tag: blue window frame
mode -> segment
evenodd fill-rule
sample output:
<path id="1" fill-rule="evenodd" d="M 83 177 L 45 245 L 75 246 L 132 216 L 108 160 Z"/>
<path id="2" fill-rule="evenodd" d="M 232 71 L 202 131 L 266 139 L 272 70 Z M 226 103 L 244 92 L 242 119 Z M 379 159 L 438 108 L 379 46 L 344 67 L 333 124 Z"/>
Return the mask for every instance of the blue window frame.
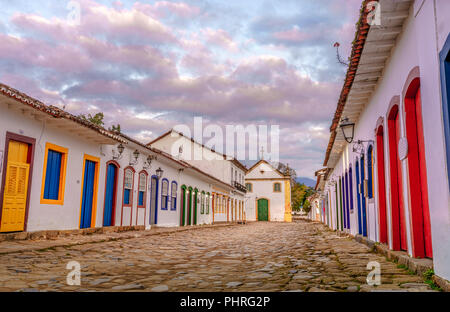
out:
<path id="1" fill-rule="evenodd" d="M 345 186 L 346 192 L 345 196 L 346 204 L 346 212 L 345 210 L 346 216 L 345 214 L 346 219 L 346 223 L 347 229 L 350 229 L 350 204 L 349 195 L 350 191 L 349 186 L 349 179 L 348 172 L 346 172 L 345 177 Z"/>
<path id="2" fill-rule="evenodd" d="M 442 97 L 443 109 L 444 129 L 446 142 L 446 150 L 447 164 L 448 176 L 450 179 L 450 35 L 449 35 L 440 54 L 441 80 Z"/>
<path id="3" fill-rule="evenodd" d="M 132 204 L 131 202 L 133 186 L 134 182 L 134 172 L 131 168 L 127 168 L 124 172 L 124 193 L 123 204 L 129 206 Z"/>
<path id="4" fill-rule="evenodd" d="M 161 186 L 161 210 L 168 210 L 169 192 L 169 182 L 167 179 L 163 179 Z"/>
<path id="5" fill-rule="evenodd" d="M 174 180 L 171 184 L 171 209 L 172 211 L 176 211 L 177 207 L 177 184 Z"/>
<path id="6" fill-rule="evenodd" d="M 50 200 L 58 200 L 59 198 L 60 183 L 61 175 L 61 169 L 63 154 L 59 152 L 48 149 L 47 164 L 45 180 L 44 194 L 43 198 Z"/>
<path id="7" fill-rule="evenodd" d="M 144 204 L 144 193 L 143 191 L 139 191 L 139 199 L 138 204 L 139 206 L 143 206 Z"/>
<path id="8" fill-rule="evenodd" d="M 147 182 L 147 173 L 144 171 L 143 171 L 139 173 L 138 190 L 138 207 L 141 208 L 145 208 L 146 206 L 146 202 Z"/>
<path id="9" fill-rule="evenodd" d="M 372 199 L 374 195 L 373 192 L 373 147 L 371 144 L 368 149 L 367 156 L 368 176 L 368 193 L 367 195 L 369 199 Z"/>
<path id="10" fill-rule="evenodd" d="M 125 189 L 124 192 L 124 203 L 125 205 L 129 205 L 130 203 L 130 189 Z"/>
<path id="11" fill-rule="evenodd" d="M 351 166 L 350 165 L 349 172 L 349 187 L 350 205 L 350 209 L 353 214 L 354 208 L 353 185 L 353 171 Z"/>

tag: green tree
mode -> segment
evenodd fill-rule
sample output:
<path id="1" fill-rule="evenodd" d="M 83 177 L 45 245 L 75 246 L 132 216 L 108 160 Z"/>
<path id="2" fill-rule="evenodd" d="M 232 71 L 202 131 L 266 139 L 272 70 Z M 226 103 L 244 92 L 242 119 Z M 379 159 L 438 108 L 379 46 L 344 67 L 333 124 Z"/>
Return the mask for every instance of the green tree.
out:
<path id="1" fill-rule="evenodd" d="M 120 124 L 116 124 L 118 125 L 111 125 L 113 126 L 108 129 L 108 130 L 114 132 L 121 133 L 121 128 Z"/>
<path id="2" fill-rule="evenodd" d="M 311 205 L 309 201 L 307 200 L 306 199 L 303 206 L 303 210 L 305 213 L 309 213 L 311 209 Z"/>
<path id="3" fill-rule="evenodd" d="M 281 163 L 278 163 L 277 169 L 284 174 L 289 174 L 291 178 L 291 184 L 297 183 L 296 182 L 297 175 L 295 170 L 287 165 L 280 162 Z"/>
<path id="4" fill-rule="evenodd" d="M 303 203 L 304 196 L 306 192 L 305 190 L 306 186 L 305 185 L 300 183 L 294 182 L 291 187 L 291 206 L 293 211 L 299 211 Z"/>
<path id="5" fill-rule="evenodd" d="M 79 117 L 84 120 L 88 121 L 98 126 L 104 126 L 104 121 L 103 123 L 104 115 L 101 111 L 100 113 L 98 113 L 93 116 L 90 114 L 87 116 L 83 114 L 81 114 L 77 117 Z"/>

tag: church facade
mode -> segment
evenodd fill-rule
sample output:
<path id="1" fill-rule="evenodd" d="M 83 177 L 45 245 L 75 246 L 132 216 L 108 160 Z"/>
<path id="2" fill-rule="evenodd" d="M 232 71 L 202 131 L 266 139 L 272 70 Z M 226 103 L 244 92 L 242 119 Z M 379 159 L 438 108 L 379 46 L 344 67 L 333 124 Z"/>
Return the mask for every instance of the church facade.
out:
<path id="1" fill-rule="evenodd" d="M 245 176 L 245 181 L 247 190 L 246 199 L 246 216 L 248 221 L 267 221 L 292 222 L 291 197 L 291 180 L 290 176 L 284 174 L 275 168 L 268 162 L 264 160 L 260 160 L 248 170 Z"/>

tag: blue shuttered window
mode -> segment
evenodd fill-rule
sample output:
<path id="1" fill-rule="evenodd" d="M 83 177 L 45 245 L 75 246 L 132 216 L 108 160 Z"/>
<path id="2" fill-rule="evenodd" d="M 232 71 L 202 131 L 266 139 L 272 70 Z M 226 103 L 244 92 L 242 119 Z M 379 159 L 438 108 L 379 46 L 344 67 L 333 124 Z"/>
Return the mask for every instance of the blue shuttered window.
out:
<path id="1" fill-rule="evenodd" d="M 124 193 L 123 204 L 126 205 L 131 205 L 131 198 L 133 186 L 133 177 L 134 173 L 131 169 L 127 169 L 125 170 L 124 189 Z"/>
<path id="2" fill-rule="evenodd" d="M 144 191 L 139 191 L 139 200 L 138 204 L 139 206 L 143 206 L 144 204 Z"/>
<path id="3" fill-rule="evenodd" d="M 372 199 L 373 197 L 373 148 L 374 147 L 370 146 L 368 152 L 368 161 L 367 159 L 368 165 L 368 193 L 367 195 L 369 199 Z"/>
<path id="4" fill-rule="evenodd" d="M 167 210 L 168 208 L 168 193 L 169 183 L 167 179 L 164 179 L 162 183 L 161 198 L 161 210 Z"/>
<path id="5" fill-rule="evenodd" d="M 63 154 L 52 150 L 48 150 L 47 163 L 45 182 L 44 195 L 44 199 L 55 200 L 59 199 L 60 182 L 61 174 L 61 166 Z"/>
<path id="6" fill-rule="evenodd" d="M 174 211 L 175 211 L 177 207 L 177 184 L 176 182 L 172 182 L 171 189 L 171 198 L 172 196 L 171 203 L 171 210 Z"/>
<path id="7" fill-rule="evenodd" d="M 129 205 L 130 203 L 130 189 L 125 189 L 124 192 L 124 203 L 125 205 Z"/>
<path id="8" fill-rule="evenodd" d="M 139 175 L 138 194 L 138 206 L 143 207 L 145 207 L 146 196 L 147 180 L 147 175 L 143 172 L 142 171 Z"/>

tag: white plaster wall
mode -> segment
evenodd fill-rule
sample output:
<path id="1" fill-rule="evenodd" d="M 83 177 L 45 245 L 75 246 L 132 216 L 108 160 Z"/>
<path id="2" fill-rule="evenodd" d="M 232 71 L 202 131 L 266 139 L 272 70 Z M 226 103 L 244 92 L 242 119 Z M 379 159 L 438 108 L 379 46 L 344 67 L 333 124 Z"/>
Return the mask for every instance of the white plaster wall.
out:
<path id="1" fill-rule="evenodd" d="M 100 158 L 100 149 L 98 145 L 85 140 L 65 130 L 48 125 L 44 126 L 42 121 L 38 121 L 27 115 L 8 109 L 3 97 L 0 97 L 0 113 L 1 117 L 0 130 L 0 148 L 4 153 L 5 137 L 7 131 L 37 139 L 36 144 L 32 177 L 27 225 L 27 231 L 79 229 L 80 221 L 83 164 L 83 157 L 85 153 Z M 45 146 L 47 142 L 68 148 L 68 158 L 65 188 L 64 205 L 54 205 L 40 204 L 43 173 Z M 104 194 L 104 182 L 101 178 L 105 176 L 105 167 L 101 162 L 99 170 L 99 181 L 98 194 Z M 102 220 L 97 217 L 103 206 L 103 197 L 99 196 L 97 200 L 97 212 L 96 225 L 100 226 Z M 2 170 L 3 175 L 6 170 Z M 15 105 L 23 105 L 19 103 Z"/>
<path id="2" fill-rule="evenodd" d="M 284 180 L 272 180 L 268 181 L 264 180 L 254 181 L 256 180 L 246 181 L 253 184 L 253 192 L 248 192 L 246 198 L 246 206 L 245 208 L 247 220 L 252 221 L 256 221 L 256 200 L 261 198 L 265 198 L 269 200 L 269 211 L 270 221 L 277 221 L 284 222 L 285 206 L 285 189 Z M 281 192 L 273 192 L 273 183 L 281 183 Z"/>
<path id="3" fill-rule="evenodd" d="M 125 148 L 122 158 L 117 161 L 120 166 L 118 180 L 118 190 L 116 201 L 116 225 L 141 225 L 150 226 L 150 212 L 150 206 L 151 177 L 156 175 L 156 170 L 159 168 L 163 169 L 163 175 L 158 184 L 157 211 L 157 226 L 168 227 L 180 226 L 180 222 L 182 205 L 182 195 L 181 186 L 186 185 L 187 187 L 198 188 L 200 192 L 203 191 L 211 193 L 211 185 L 200 175 L 185 171 L 180 172 L 173 162 L 161 156 L 157 156 L 157 160 L 153 160 L 151 166 L 145 170 L 148 174 L 147 183 L 147 191 L 145 215 L 145 220 L 143 210 L 145 209 L 137 208 L 138 192 L 138 183 L 139 174 L 144 168 L 144 163 L 149 153 L 142 148 L 140 150 L 141 154 L 137 164 L 130 166 L 135 169 L 133 194 L 132 213 L 128 207 L 124 207 L 123 212 L 123 220 L 121 223 L 122 217 L 123 176 L 125 168 L 129 167 L 132 153 L 139 147 L 131 145 Z M 171 198 L 169 197 L 168 210 L 161 210 L 161 204 L 162 198 L 161 194 L 162 180 L 166 178 L 169 182 L 169 196 L 171 195 L 171 189 L 173 181 L 177 183 L 177 201 L 176 210 L 171 210 Z M 200 211 L 200 207 L 197 208 L 198 224 L 208 224 L 213 221 L 210 216 L 201 215 Z M 102 160 L 105 163 L 112 159 L 112 146 L 106 146 L 104 156 Z M 141 217 L 139 223 L 137 217 L 138 210 Z"/>
<path id="4" fill-rule="evenodd" d="M 369 102 L 362 113 L 355 129 L 355 139 L 375 140 L 375 134 L 374 130 L 379 117 L 383 117 L 385 121 L 385 161 L 388 228 L 390 247 L 392 248 L 390 193 L 389 148 L 386 122 L 388 107 L 393 96 L 401 96 L 408 75 L 414 67 L 419 66 L 421 77 L 422 107 L 427 168 L 429 201 L 433 241 L 434 264 L 436 274 L 450 280 L 450 240 L 449 191 L 445 157 L 445 143 L 444 139 L 438 54 L 450 31 L 450 1 L 436 0 L 436 8 L 433 0 L 425 0 L 416 17 L 412 6 L 410 16 L 405 23 L 403 32 L 399 37 L 385 68 L 383 76 Z M 406 228 L 408 244 L 408 251 L 411 256 L 411 237 L 409 203 L 408 189 L 407 158 L 402 164 Z M 374 222 L 377 218 L 376 201 L 374 209 L 370 208 L 368 217 L 370 237 L 376 239 L 379 234 Z M 342 173 L 342 161 L 347 162 L 344 158 L 347 152 L 350 160 L 356 158 L 349 147 L 346 151 L 334 171 L 337 175 Z M 405 137 L 404 103 L 401 98 L 400 108 L 401 124 L 401 134 Z M 357 212 L 352 217 L 352 228 L 357 228 Z M 435 24 L 435 11 L 437 15 L 437 28 Z M 376 188 L 375 196 L 379 195 Z"/>
<path id="5" fill-rule="evenodd" d="M 207 148 L 202 147 L 200 144 L 192 142 L 191 140 L 185 137 L 174 134 L 174 136 L 168 135 L 153 143 L 152 146 L 175 156 L 178 156 L 179 146 L 183 145 L 183 151 L 181 158 L 190 164 L 209 174 L 226 183 L 231 184 L 235 177 L 231 177 L 231 168 L 238 171 L 238 182 L 244 185 L 244 178 L 245 174 L 243 170 L 233 165 L 231 161 L 224 159 L 222 155 L 214 152 Z"/>
<path id="6" fill-rule="evenodd" d="M 443 127 L 442 99 L 440 79 L 439 54 L 450 33 L 450 2 L 445 0 L 431 1 L 427 0 L 416 18 L 415 29 L 418 35 L 418 42 L 417 46 L 421 70 L 421 74 L 423 109 L 422 109 L 426 150 L 429 200 L 431 220 L 434 264 L 435 273 L 450 281 L 450 203 L 446 160 L 445 137 Z M 428 25 L 426 28 L 420 25 Z"/>

